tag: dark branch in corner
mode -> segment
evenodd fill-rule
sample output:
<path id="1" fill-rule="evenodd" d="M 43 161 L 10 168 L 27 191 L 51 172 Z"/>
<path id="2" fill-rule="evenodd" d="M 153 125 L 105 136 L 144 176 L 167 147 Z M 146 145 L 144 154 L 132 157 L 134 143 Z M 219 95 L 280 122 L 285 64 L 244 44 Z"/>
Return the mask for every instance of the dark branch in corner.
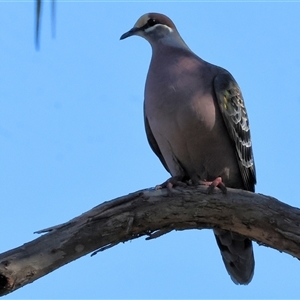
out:
<path id="1" fill-rule="evenodd" d="M 245 235 L 262 245 L 268 246 L 296 257 L 300 259 L 300 210 L 283 203 L 271 197 L 240 190 L 229 189 L 226 196 L 216 189 L 213 195 L 207 195 L 205 187 L 199 186 L 174 190 L 172 197 L 167 197 L 166 190 L 143 190 L 101 204 L 87 212 L 63 224 L 38 231 L 44 235 L 19 247 L 0 254 L 0 295 L 5 295 L 31 282 L 76 259 L 89 253 L 95 254 L 108 249 L 120 243 L 144 236 L 150 239 L 156 238 L 173 230 L 199 229 L 216 227 L 233 231 Z"/>
<path id="2" fill-rule="evenodd" d="M 43 0 L 36 0 L 35 22 L 35 46 L 36 50 L 39 50 L 40 44 L 40 35 L 41 21 L 42 1 Z M 51 28 L 52 38 L 56 37 L 55 36 L 55 29 L 56 17 L 56 13 L 55 0 L 52 0 L 51 3 Z"/>
<path id="3" fill-rule="evenodd" d="M 42 0 L 36 0 L 36 14 L 35 31 L 35 44 L 36 50 L 39 50 L 39 46 L 40 40 L 39 41 L 40 33 L 40 28 L 41 10 Z"/>

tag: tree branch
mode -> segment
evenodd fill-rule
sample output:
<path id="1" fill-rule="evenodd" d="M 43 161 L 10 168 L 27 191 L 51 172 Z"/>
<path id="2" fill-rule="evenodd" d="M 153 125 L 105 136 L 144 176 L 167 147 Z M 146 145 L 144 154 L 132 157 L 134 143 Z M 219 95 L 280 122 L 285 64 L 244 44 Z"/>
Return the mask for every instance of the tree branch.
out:
<path id="1" fill-rule="evenodd" d="M 168 196 L 166 190 L 142 190 L 101 204 L 81 215 L 63 224 L 42 230 L 37 232 L 46 234 L 22 246 L 0 254 L 0 295 L 5 295 L 29 283 L 80 257 L 92 252 L 96 254 L 120 243 L 146 235 L 150 239 L 156 238 L 173 230 L 199 229 L 216 227 L 240 233 L 259 243 L 300 258 L 300 210 L 283 203 L 271 197 L 240 190 L 229 189 L 226 196 L 216 189 L 214 194 L 208 195 L 205 187 L 199 186 L 174 190 L 173 196 Z"/>

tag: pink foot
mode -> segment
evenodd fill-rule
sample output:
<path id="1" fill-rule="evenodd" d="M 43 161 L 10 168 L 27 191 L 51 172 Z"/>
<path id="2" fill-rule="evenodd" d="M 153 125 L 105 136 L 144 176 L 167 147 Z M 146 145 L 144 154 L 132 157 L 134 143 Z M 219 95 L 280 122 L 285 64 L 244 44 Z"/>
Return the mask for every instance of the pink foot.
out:
<path id="1" fill-rule="evenodd" d="M 186 187 L 187 185 L 186 183 L 182 181 L 184 177 L 179 175 L 180 176 L 174 176 L 168 179 L 168 180 L 161 184 L 156 186 L 155 188 L 156 190 L 164 188 L 167 188 L 169 194 L 171 194 L 174 186 Z"/>
<path id="2" fill-rule="evenodd" d="M 222 181 L 222 178 L 220 177 L 218 177 L 212 181 L 204 181 L 200 180 L 200 184 L 203 185 L 210 186 L 207 189 L 207 193 L 210 194 L 212 193 L 215 187 L 216 187 L 220 188 L 223 193 L 225 194 L 227 193 L 227 189 L 225 185 Z"/>

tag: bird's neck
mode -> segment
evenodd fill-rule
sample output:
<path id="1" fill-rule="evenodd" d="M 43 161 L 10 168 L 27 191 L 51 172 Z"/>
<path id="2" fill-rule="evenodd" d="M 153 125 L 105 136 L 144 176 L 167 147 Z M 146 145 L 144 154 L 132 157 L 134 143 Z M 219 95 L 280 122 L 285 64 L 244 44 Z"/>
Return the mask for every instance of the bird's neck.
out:
<path id="1" fill-rule="evenodd" d="M 191 51 L 190 49 L 180 36 L 176 36 L 169 34 L 157 40 L 153 43 L 150 42 L 152 47 L 153 51 L 157 51 L 157 50 L 165 47 L 170 48 L 182 49 L 183 50 Z"/>

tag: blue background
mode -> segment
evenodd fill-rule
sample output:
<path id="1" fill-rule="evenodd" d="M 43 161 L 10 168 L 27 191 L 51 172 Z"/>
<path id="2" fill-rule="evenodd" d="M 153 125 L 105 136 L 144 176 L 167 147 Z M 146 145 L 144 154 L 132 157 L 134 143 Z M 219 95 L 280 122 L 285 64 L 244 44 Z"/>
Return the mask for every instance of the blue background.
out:
<path id="1" fill-rule="evenodd" d="M 228 69 L 239 83 L 245 99 L 250 121 L 258 181 L 256 191 L 276 198 L 293 206 L 299 206 L 298 195 L 299 181 L 300 77 L 300 3 L 236 2 L 79 2 L 57 1 L 56 39 L 51 39 L 51 5 L 48 1 L 42 6 L 41 47 L 38 53 L 34 47 L 35 1 L 23 2 L 0 2 L 0 146 L 1 252 L 17 247 L 37 237 L 34 231 L 62 223 L 105 201 L 163 182 L 169 176 L 148 145 L 143 128 L 143 89 L 152 50 L 145 40 L 135 37 L 119 42 L 120 35 L 130 29 L 142 14 L 152 11 L 164 13 L 174 21 L 182 37 L 192 50 L 205 60 Z M 26 298 L 241 298 L 298 298 L 300 294 L 299 285 L 300 262 L 291 256 L 263 246 L 254 245 L 256 263 L 255 276 L 249 286 L 237 286 L 232 283 L 225 269 L 211 230 L 171 232 L 155 240 L 147 241 L 143 238 L 119 245 L 93 257 L 87 255 L 8 295 L 3 299 Z"/>

